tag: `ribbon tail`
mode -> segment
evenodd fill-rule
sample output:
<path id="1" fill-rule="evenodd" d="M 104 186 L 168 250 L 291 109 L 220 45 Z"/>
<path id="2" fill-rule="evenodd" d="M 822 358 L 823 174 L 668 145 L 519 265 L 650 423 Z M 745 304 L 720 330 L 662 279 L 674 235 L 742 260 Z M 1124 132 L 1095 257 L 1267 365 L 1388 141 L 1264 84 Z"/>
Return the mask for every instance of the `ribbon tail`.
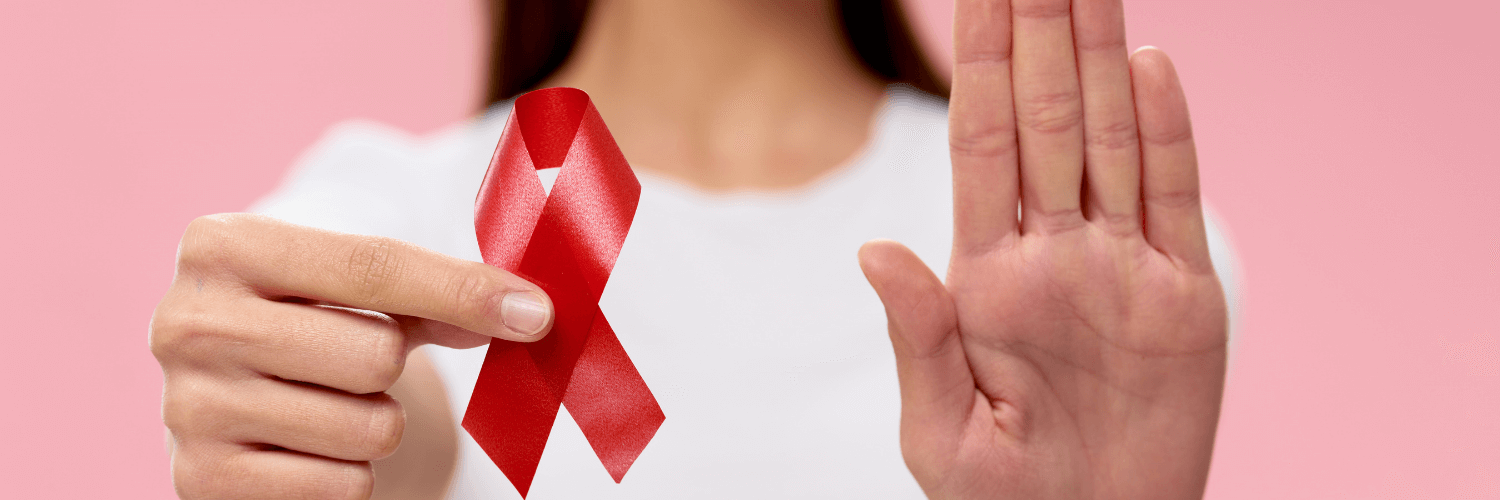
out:
<path id="1" fill-rule="evenodd" d="M 525 344 L 492 340 L 462 425 L 525 498 L 561 406 L 565 404 L 602 463 L 618 484 L 664 421 L 663 412 L 599 310 L 597 303 L 634 217 L 641 187 L 587 95 L 578 89 L 556 88 L 531 92 L 517 98 L 476 200 L 475 230 L 485 262 L 510 271 L 540 286 L 554 302 L 552 333 L 536 342 Z M 544 190 L 535 170 L 562 168 L 551 192 Z"/>
<path id="2" fill-rule="evenodd" d="M 618 483 L 650 441 L 664 420 L 664 414 L 601 312 L 596 308 L 594 321 L 562 401 L 613 479 Z"/>
<path id="3" fill-rule="evenodd" d="M 485 396 L 472 398 L 463 418 L 462 425 L 512 483 L 523 498 L 527 495 L 540 458 L 556 418 L 561 402 L 552 390 L 523 344 L 495 339 L 490 345 L 475 387 L 475 393 Z"/>

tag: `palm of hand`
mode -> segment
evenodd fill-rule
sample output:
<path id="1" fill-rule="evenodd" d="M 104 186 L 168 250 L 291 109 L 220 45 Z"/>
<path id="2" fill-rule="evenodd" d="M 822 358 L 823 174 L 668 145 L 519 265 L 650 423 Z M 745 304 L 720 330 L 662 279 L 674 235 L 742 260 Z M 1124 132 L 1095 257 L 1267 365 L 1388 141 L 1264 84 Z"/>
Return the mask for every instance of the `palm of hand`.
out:
<path id="1" fill-rule="evenodd" d="M 930 497 L 955 498 L 1192 498 L 1201 496 L 1211 454 L 1224 375 L 1226 316 L 1223 294 L 1209 260 L 1198 193 L 1195 155 L 1184 97 L 1170 62 L 1157 50 L 1125 57 L 1120 0 L 960 0 L 956 28 L 956 63 L 950 119 L 955 186 L 955 245 L 946 283 L 940 282 L 912 253 L 892 242 L 873 242 L 861 250 L 861 263 L 886 306 L 901 379 L 903 452 L 909 467 Z"/>
<path id="2" fill-rule="evenodd" d="M 1219 284 L 1212 272 L 1185 272 L 1141 239 L 1114 237 L 1097 230 L 1082 229 L 1063 234 L 1035 236 L 996 254 L 954 259 L 948 279 L 961 344 L 973 376 L 972 408 L 959 440 L 934 452 L 951 455 L 958 466 L 982 469 L 986 474 L 953 477 L 956 489 L 992 493 L 1030 489 L 1028 497 L 1081 498 L 1175 497 L 1174 488 L 1190 497 L 1201 493 L 1213 437 L 1224 367 L 1225 315 Z"/>

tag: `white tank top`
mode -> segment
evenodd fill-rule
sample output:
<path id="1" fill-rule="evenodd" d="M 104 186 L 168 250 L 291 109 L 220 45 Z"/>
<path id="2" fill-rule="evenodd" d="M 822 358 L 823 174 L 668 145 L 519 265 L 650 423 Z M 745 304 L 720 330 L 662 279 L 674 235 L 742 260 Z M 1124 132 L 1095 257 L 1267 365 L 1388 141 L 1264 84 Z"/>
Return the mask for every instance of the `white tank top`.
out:
<path id="1" fill-rule="evenodd" d="M 619 485 L 613 482 L 564 408 L 558 417 L 531 487 L 531 498 L 922 498 L 922 493 L 904 465 L 898 443 L 899 400 L 896 371 L 881 304 L 857 268 L 856 251 L 864 241 L 882 236 L 905 243 L 942 277 L 947 264 L 953 230 L 945 103 L 896 86 L 887 94 L 866 147 L 839 169 L 802 188 L 774 193 L 708 194 L 638 169 L 642 190 L 638 211 L 601 300 L 601 308 L 665 413 L 666 420 Z M 465 259 L 480 261 L 472 220 L 473 200 L 510 109 L 501 104 L 478 120 L 420 139 L 368 121 L 337 125 L 301 159 L 282 187 L 257 204 L 256 211 L 298 223 L 341 231 L 394 237 Z M 519 499 L 512 485 L 461 427 L 459 460 L 449 499 Z M 446 385 L 455 418 L 462 418 L 486 351 L 426 347 Z M 1209 218 L 1210 249 L 1229 298 L 1232 319 L 1238 315 L 1236 267 L 1222 230 Z"/>

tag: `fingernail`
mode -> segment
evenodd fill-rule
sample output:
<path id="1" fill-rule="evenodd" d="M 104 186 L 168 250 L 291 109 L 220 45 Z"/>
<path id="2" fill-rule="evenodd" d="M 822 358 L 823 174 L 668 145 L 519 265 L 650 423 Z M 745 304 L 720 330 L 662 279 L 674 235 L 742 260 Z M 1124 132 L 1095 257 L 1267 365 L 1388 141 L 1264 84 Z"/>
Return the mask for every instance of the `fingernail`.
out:
<path id="1" fill-rule="evenodd" d="M 533 336 L 541 332 L 548 322 L 551 315 L 551 310 L 542 298 L 533 292 L 508 292 L 502 300 L 501 309 L 501 318 L 504 325 L 516 333 L 526 336 Z"/>

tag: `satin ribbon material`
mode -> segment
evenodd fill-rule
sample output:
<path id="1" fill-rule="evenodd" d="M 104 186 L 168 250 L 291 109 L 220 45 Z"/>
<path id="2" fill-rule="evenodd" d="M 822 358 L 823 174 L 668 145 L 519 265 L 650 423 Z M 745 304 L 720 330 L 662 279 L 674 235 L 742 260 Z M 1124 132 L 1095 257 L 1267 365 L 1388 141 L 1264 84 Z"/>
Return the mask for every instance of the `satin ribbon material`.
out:
<path id="1" fill-rule="evenodd" d="M 665 419 L 662 411 L 599 309 L 597 304 L 635 214 L 641 186 L 586 93 L 567 87 L 534 91 L 517 98 L 477 198 L 475 227 L 484 261 L 538 284 L 553 301 L 555 313 L 551 334 L 534 343 L 492 340 L 462 424 L 525 498 L 560 405 L 565 405 L 614 481 L 619 482 Z M 549 195 L 535 171 L 550 168 L 561 168 Z"/>

